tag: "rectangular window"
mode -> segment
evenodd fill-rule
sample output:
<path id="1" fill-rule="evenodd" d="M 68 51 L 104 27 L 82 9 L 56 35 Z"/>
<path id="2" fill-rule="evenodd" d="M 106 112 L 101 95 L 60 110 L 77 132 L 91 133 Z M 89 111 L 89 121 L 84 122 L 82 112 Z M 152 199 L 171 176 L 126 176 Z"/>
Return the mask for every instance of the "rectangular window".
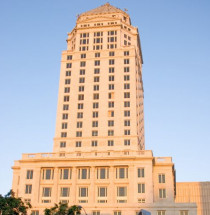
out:
<path id="1" fill-rule="evenodd" d="M 48 187 L 43 187 L 42 197 L 51 197 L 51 194 L 52 188 Z"/>
<path id="2" fill-rule="evenodd" d="M 158 210 L 157 213 L 157 215 L 166 215 L 165 211 L 163 210 Z M 181 215 L 181 214 L 180 213 L 180 215 Z"/>
<path id="3" fill-rule="evenodd" d="M 114 215 L 122 215 L 121 211 L 114 211 Z"/>
<path id="4" fill-rule="evenodd" d="M 31 215 L 39 215 L 39 211 L 37 210 L 33 210 L 32 212 L 31 210 Z"/>
<path id="5" fill-rule="evenodd" d="M 76 137 L 82 137 L 82 131 L 76 131 Z"/>
<path id="6" fill-rule="evenodd" d="M 108 179 L 109 177 L 109 168 L 107 167 L 100 167 L 102 168 L 97 168 L 97 179 Z"/>
<path id="7" fill-rule="evenodd" d="M 124 72 L 127 73 L 131 70 L 130 69 L 129 67 L 124 67 Z"/>
<path id="8" fill-rule="evenodd" d="M 72 55 L 67 55 L 67 60 L 72 60 Z"/>
<path id="9" fill-rule="evenodd" d="M 124 64 L 129 64 L 129 59 L 124 59 Z"/>
<path id="10" fill-rule="evenodd" d="M 94 70 L 94 74 L 100 74 L 100 69 L 99 68 L 95 68 Z"/>
<path id="11" fill-rule="evenodd" d="M 79 203 L 88 203 L 88 187 L 79 187 Z"/>
<path id="12" fill-rule="evenodd" d="M 130 76 L 128 75 L 124 75 L 124 81 L 129 81 L 130 80 Z"/>
<path id="13" fill-rule="evenodd" d="M 128 178 L 128 167 L 117 167 L 116 170 L 116 179 L 123 179 Z"/>
<path id="14" fill-rule="evenodd" d="M 98 112 L 93 112 L 93 118 L 98 118 Z"/>
<path id="15" fill-rule="evenodd" d="M 32 185 L 26 185 L 25 188 L 25 194 L 31 194 L 32 192 Z"/>
<path id="16" fill-rule="evenodd" d="M 95 60 L 94 66 L 95 65 L 96 66 L 100 66 L 100 60 Z"/>
<path id="17" fill-rule="evenodd" d="M 124 103 L 124 107 L 130 107 L 130 102 L 129 101 L 125 101 Z"/>
<path id="18" fill-rule="evenodd" d="M 109 56 L 115 56 L 115 52 L 111 51 L 113 52 L 109 52 Z"/>
<path id="19" fill-rule="evenodd" d="M 129 51 L 124 51 L 124 56 L 129 56 Z"/>
<path id="20" fill-rule="evenodd" d="M 85 83 L 85 78 L 81 77 L 83 78 L 79 78 L 79 83 Z"/>
<path id="21" fill-rule="evenodd" d="M 62 119 L 65 119 L 63 120 L 68 119 L 68 114 L 64 113 L 66 114 L 62 114 Z"/>
<path id="22" fill-rule="evenodd" d="M 94 101 L 93 105 L 93 109 L 95 109 L 99 108 L 99 103 L 95 103 Z"/>
<path id="23" fill-rule="evenodd" d="M 114 84 L 109 84 L 109 90 L 114 90 Z"/>
<path id="24" fill-rule="evenodd" d="M 92 123 L 92 127 L 98 127 L 98 121 L 93 121 Z"/>
<path id="25" fill-rule="evenodd" d="M 98 203 L 107 203 L 107 187 L 98 187 Z"/>
<path id="26" fill-rule="evenodd" d="M 83 126 L 83 122 L 79 121 L 77 123 L 77 128 L 82 128 Z"/>
<path id="27" fill-rule="evenodd" d="M 110 92 L 112 93 L 108 93 L 108 99 L 114 99 L 114 92 Z"/>
<path id="28" fill-rule="evenodd" d="M 71 79 L 65 79 L 65 85 L 69 85 L 71 81 Z"/>
<path id="29" fill-rule="evenodd" d="M 66 66 L 66 68 L 72 68 L 72 63 L 67 63 Z"/>
<path id="30" fill-rule="evenodd" d="M 126 83 L 125 85 L 124 83 L 124 89 L 130 89 L 130 84 Z"/>
<path id="31" fill-rule="evenodd" d="M 69 109 L 69 105 L 65 105 L 67 104 L 63 105 L 63 110 L 68 110 Z"/>
<path id="32" fill-rule="evenodd" d="M 77 118 L 83 118 L 83 112 L 78 112 L 77 114 Z"/>
<path id="33" fill-rule="evenodd" d="M 139 185 L 138 183 L 138 193 L 145 193 L 145 184 L 144 183 L 140 183 Z"/>
<path id="34" fill-rule="evenodd" d="M 27 170 L 26 175 L 26 179 L 33 179 L 33 170 Z"/>
<path id="35" fill-rule="evenodd" d="M 108 136 L 114 136 L 114 130 L 108 130 Z"/>
<path id="36" fill-rule="evenodd" d="M 138 168 L 137 170 L 138 178 L 142 178 L 145 177 L 145 169 L 143 168 Z"/>
<path id="37" fill-rule="evenodd" d="M 130 139 L 125 139 L 124 141 L 124 145 L 128 145 L 126 146 L 130 145 Z"/>
<path id="38" fill-rule="evenodd" d="M 93 95 L 93 99 L 96 100 L 100 99 L 99 98 L 99 94 L 98 93 L 94 93 Z"/>
<path id="39" fill-rule="evenodd" d="M 113 59 L 109 59 L 109 65 L 114 65 L 115 64 L 115 60 Z"/>
<path id="40" fill-rule="evenodd" d="M 114 81 L 114 76 L 109 76 L 109 81 Z"/>
<path id="41" fill-rule="evenodd" d="M 81 61 L 80 63 L 80 67 L 85 67 L 86 66 L 86 62 L 85 61 Z"/>
<path id="42" fill-rule="evenodd" d="M 114 67 L 110 67 L 109 69 L 109 73 L 114 73 L 115 70 Z"/>
<path id="43" fill-rule="evenodd" d="M 95 53 L 95 58 L 99 58 L 100 57 L 100 53 Z"/>
<path id="44" fill-rule="evenodd" d="M 100 81 L 100 77 L 96 76 L 94 78 L 94 82 L 99 82 Z"/>
<path id="45" fill-rule="evenodd" d="M 109 120 L 108 123 L 108 127 L 110 127 L 114 126 L 114 120 Z"/>
<path id="46" fill-rule="evenodd" d="M 61 132 L 61 137 L 67 137 L 67 132 Z"/>
<path id="47" fill-rule="evenodd" d="M 108 102 L 108 107 L 110 108 L 114 108 L 114 102 L 112 101 L 113 102 Z"/>
<path id="48" fill-rule="evenodd" d="M 69 197 L 70 192 L 70 188 L 68 187 L 61 187 L 60 192 L 60 197 Z"/>
<path id="49" fill-rule="evenodd" d="M 78 103 L 78 109 L 83 109 L 84 108 L 84 104 L 82 103 Z M 79 98 L 79 100 L 80 100 L 80 99 Z"/>
<path id="50" fill-rule="evenodd" d="M 47 169 L 42 169 L 42 179 L 45 180 L 52 180 L 54 176 L 54 169 L 50 168 L 45 168 Z"/>
<path id="51" fill-rule="evenodd" d="M 77 147 L 81 147 L 82 146 L 82 142 L 80 141 L 76 141 L 75 146 Z"/>
<path id="52" fill-rule="evenodd" d="M 71 71 L 66 71 L 66 76 L 71 76 Z"/>
<path id="53" fill-rule="evenodd" d="M 108 117 L 114 117 L 114 111 L 108 111 Z"/>
<path id="54" fill-rule="evenodd" d="M 96 130 L 92 131 L 92 136 L 98 136 L 98 131 L 94 131 Z"/>
<path id="55" fill-rule="evenodd" d="M 120 203 L 126 203 L 127 201 L 127 187 L 117 187 L 117 202 Z"/>
<path id="56" fill-rule="evenodd" d="M 79 168 L 78 171 L 78 179 L 90 179 L 90 168 Z"/>
<path id="57" fill-rule="evenodd" d="M 124 111 L 124 115 L 125 117 L 129 117 L 130 115 L 130 111 Z"/>
<path id="58" fill-rule="evenodd" d="M 130 93 L 129 92 L 125 92 L 124 94 L 124 98 L 130 98 Z"/>
<path id="59" fill-rule="evenodd" d="M 92 147 L 97 147 L 98 143 L 98 141 L 94 140 L 93 140 L 91 144 L 92 144 Z"/>
<path id="60" fill-rule="evenodd" d="M 65 148 L 66 146 L 66 142 L 60 142 L 60 148 Z"/>
<path id="61" fill-rule="evenodd" d="M 80 70 L 80 75 L 85 75 L 85 70 L 83 69 Z"/>
<path id="62" fill-rule="evenodd" d="M 61 168 L 60 171 L 60 180 L 67 180 L 71 179 L 72 170 L 69 168 Z"/>
<path id="63" fill-rule="evenodd" d="M 100 211 L 93 211 L 92 215 L 100 215 Z"/>
<path id="64" fill-rule="evenodd" d="M 159 174 L 158 177 L 159 183 L 165 183 L 165 174 Z"/>
<path id="65" fill-rule="evenodd" d="M 130 126 L 130 120 L 124 120 L 124 126 Z"/>
<path id="66" fill-rule="evenodd" d="M 69 124 L 65 123 L 62 123 L 62 129 L 67 129 L 67 125 Z"/>
<path id="67" fill-rule="evenodd" d="M 84 86 L 79 86 L 79 92 L 83 92 L 84 90 Z"/>
<path id="68" fill-rule="evenodd" d="M 159 189 L 159 198 L 166 198 L 166 189 Z"/>
<path id="69" fill-rule="evenodd" d="M 70 87 L 65 87 L 64 89 L 64 93 L 69 93 L 70 91 Z"/>
<path id="70" fill-rule="evenodd" d="M 130 130 L 124 130 L 124 135 L 130 135 Z"/>
<path id="71" fill-rule="evenodd" d="M 108 140 L 108 146 L 114 146 L 114 140 Z"/>
<path id="72" fill-rule="evenodd" d="M 99 85 L 94 85 L 93 88 L 94 91 L 99 91 Z"/>
<path id="73" fill-rule="evenodd" d="M 69 96 L 64 96 L 64 102 L 68 102 L 70 98 Z"/>
<path id="74" fill-rule="evenodd" d="M 78 96 L 78 100 L 84 100 L 84 94 L 79 94 Z"/>
<path id="75" fill-rule="evenodd" d="M 84 53 L 82 54 L 81 55 L 82 60 L 84 58 L 86 58 L 86 54 Z"/>
<path id="76" fill-rule="evenodd" d="M 189 211 L 187 210 L 181 210 L 180 213 L 180 215 L 189 215 Z M 165 214 L 164 213 L 164 215 L 165 215 Z"/>

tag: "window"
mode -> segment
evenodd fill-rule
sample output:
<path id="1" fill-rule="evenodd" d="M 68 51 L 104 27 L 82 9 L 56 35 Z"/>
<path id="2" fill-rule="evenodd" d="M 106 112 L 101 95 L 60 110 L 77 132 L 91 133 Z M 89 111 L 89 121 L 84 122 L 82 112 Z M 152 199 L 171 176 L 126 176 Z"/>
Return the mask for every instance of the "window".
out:
<path id="1" fill-rule="evenodd" d="M 71 76 L 71 71 L 66 71 L 66 76 Z"/>
<path id="2" fill-rule="evenodd" d="M 88 187 L 79 187 L 79 203 L 87 203 L 88 201 Z"/>
<path id="3" fill-rule="evenodd" d="M 129 59 L 124 59 L 124 64 L 129 64 Z"/>
<path id="4" fill-rule="evenodd" d="M 32 192 L 32 185 L 25 185 L 25 194 L 31 194 Z"/>
<path id="5" fill-rule="evenodd" d="M 107 187 L 98 187 L 98 203 L 107 203 Z"/>
<path id="6" fill-rule="evenodd" d="M 65 148 L 66 146 L 66 142 L 60 142 L 60 148 Z"/>
<path id="7" fill-rule="evenodd" d="M 145 198 L 139 198 L 138 201 L 138 203 L 145 203 Z M 138 215 L 139 212 L 137 212 L 137 215 Z"/>
<path id="8" fill-rule="evenodd" d="M 62 180 L 66 180 L 71 179 L 72 170 L 69 168 L 64 168 L 60 169 L 60 179 Z"/>
<path id="9" fill-rule="evenodd" d="M 129 67 L 124 67 L 124 72 L 127 73 L 131 70 L 130 69 Z"/>
<path id="10" fill-rule="evenodd" d="M 108 107 L 110 108 L 114 108 L 114 102 L 112 101 L 113 102 L 108 102 Z"/>
<path id="11" fill-rule="evenodd" d="M 31 210 L 31 215 L 39 215 L 39 211 L 37 210 L 33 210 L 32 212 Z"/>
<path id="12" fill-rule="evenodd" d="M 85 91 L 84 90 L 84 86 L 79 86 L 79 92 Z"/>
<path id="13" fill-rule="evenodd" d="M 109 128 L 110 127 L 114 126 L 114 120 L 109 120 L 108 123 Z"/>
<path id="14" fill-rule="evenodd" d="M 129 139 L 125 139 L 124 141 L 124 145 L 130 145 L 130 140 Z"/>
<path id="15" fill-rule="evenodd" d="M 52 169 L 48 168 L 50 169 L 47 168 L 46 169 L 42 169 L 42 179 L 45 180 L 52 180 L 54 176 L 54 169 L 50 168 Z"/>
<path id="16" fill-rule="evenodd" d="M 84 100 L 84 94 L 79 94 L 78 96 L 78 100 Z"/>
<path id="17" fill-rule="evenodd" d="M 82 143 L 81 141 L 76 141 L 75 147 L 76 146 L 77 147 L 81 147 Z"/>
<path id="18" fill-rule="evenodd" d="M 188 210 L 181 210 L 180 213 L 180 215 L 189 215 L 189 214 Z M 165 214 L 164 213 L 164 215 L 165 215 Z"/>
<path id="19" fill-rule="evenodd" d="M 66 68 L 72 68 L 72 63 L 67 63 L 66 66 Z"/>
<path id="20" fill-rule="evenodd" d="M 69 105 L 65 105 L 67 104 L 63 105 L 63 110 L 68 110 L 69 109 Z"/>
<path id="21" fill-rule="evenodd" d="M 67 137 L 67 132 L 61 132 L 61 137 Z"/>
<path id="22" fill-rule="evenodd" d="M 93 94 L 93 98 L 94 100 L 98 100 L 99 98 L 99 94 L 98 93 L 96 94 L 97 93 Z"/>
<path id="23" fill-rule="evenodd" d="M 109 52 L 109 56 L 115 56 L 115 52 L 111 51 L 113 52 Z"/>
<path id="24" fill-rule="evenodd" d="M 60 197 L 69 197 L 70 189 L 69 187 L 61 187 L 60 192 Z"/>
<path id="25" fill-rule="evenodd" d="M 108 117 L 114 117 L 114 111 L 108 111 Z"/>
<path id="26" fill-rule="evenodd" d="M 93 88 L 94 91 L 99 91 L 99 85 L 94 85 Z"/>
<path id="27" fill-rule="evenodd" d="M 115 70 L 114 67 L 110 67 L 109 69 L 109 73 L 114 73 Z"/>
<path id="28" fill-rule="evenodd" d="M 95 60 L 95 64 L 93 65 L 97 66 L 100 66 L 100 60 Z"/>
<path id="29" fill-rule="evenodd" d="M 128 75 L 124 75 L 124 81 L 129 81 L 130 80 L 130 76 Z"/>
<path id="30" fill-rule="evenodd" d="M 100 77 L 96 76 L 94 78 L 94 82 L 99 82 L 100 81 Z"/>
<path id="31" fill-rule="evenodd" d="M 124 116 L 126 117 L 130 116 L 130 111 L 124 111 Z"/>
<path id="32" fill-rule="evenodd" d="M 117 167 L 116 170 L 116 179 L 121 179 L 128 178 L 128 167 Z"/>
<path id="33" fill-rule="evenodd" d="M 85 83 L 85 78 L 81 77 L 83 78 L 79 78 L 79 83 Z"/>
<path id="34" fill-rule="evenodd" d="M 80 70 L 80 75 L 85 75 L 85 70 L 83 69 Z"/>
<path id="35" fill-rule="evenodd" d="M 124 135 L 130 135 L 130 130 L 124 130 Z"/>
<path id="36" fill-rule="evenodd" d="M 117 202 L 120 203 L 126 203 L 127 201 L 127 197 L 126 199 L 127 195 L 127 187 L 117 187 Z"/>
<path id="37" fill-rule="evenodd" d="M 159 183 L 165 183 L 165 174 L 159 174 L 158 177 Z"/>
<path id="38" fill-rule="evenodd" d="M 42 197 L 51 197 L 51 194 L 52 188 L 48 187 L 43 187 Z"/>
<path id="39" fill-rule="evenodd" d="M 78 103 L 78 109 L 83 109 L 84 105 L 83 103 Z M 83 99 L 84 99 L 84 98 L 83 97 Z"/>
<path id="40" fill-rule="evenodd" d="M 124 107 L 130 107 L 130 102 L 129 101 L 125 101 L 124 103 Z"/>
<path id="41" fill-rule="evenodd" d="M 86 62 L 85 61 L 81 61 L 80 63 L 80 67 L 85 67 L 86 66 Z"/>
<path id="42" fill-rule="evenodd" d="M 98 131 L 94 131 L 96 130 L 92 131 L 92 136 L 98 136 Z"/>
<path id="43" fill-rule="evenodd" d="M 98 143 L 95 139 L 93 142 L 92 140 L 92 147 L 97 147 Z"/>
<path id="44" fill-rule="evenodd" d="M 94 109 L 99 108 L 99 103 L 93 103 L 93 107 Z"/>
<path id="45" fill-rule="evenodd" d="M 82 60 L 84 58 L 86 58 L 86 54 L 84 53 L 82 54 L 81 55 Z"/>
<path id="46" fill-rule="evenodd" d="M 114 81 L 114 76 L 109 76 L 109 81 Z"/>
<path id="47" fill-rule="evenodd" d="M 159 189 L 159 198 L 166 198 L 166 189 Z"/>
<path id="48" fill-rule="evenodd" d="M 98 112 L 93 112 L 93 118 L 98 118 Z"/>
<path id="49" fill-rule="evenodd" d="M 99 58 L 100 57 L 100 53 L 95 53 L 95 58 Z"/>
<path id="50" fill-rule="evenodd" d="M 26 175 L 26 179 L 33 179 L 33 170 L 27 170 Z"/>
<path id="51" fill-rule="evenodd" d="M 82 137 L 82 131 L 76 131 L 76 137 Z"/>
<path id="52" fill-rule="evenodd" d="M 100 215 L 100 211 L 93 211 L 92 215 Z"/>
<path id="53" fill-rule="evenodd" d="M 100 74 L 100 69 L 99 68 L 95 68 L 94 70 L 94 74 Z"/>
<path id="54" fill-rule="evenodd" d="M 114 136 L 114 130 L 108 130 L 108 136 Z"/>
<path id="55" fill-rule="evenodd" d="M 108 140 L 108 146 L 114 146 L 114 141 L 112 140 Z"/>
<path id="56" fill-rule="evenodd" d="M 129 51 L 124 51 L 124 56 L 129 56 Z"/>
<path id="57" fill-rule="evenodd" d="M 107 167 L 100 167 L 102 168 L 97 168 L 97 179 L 108 179 L 109 177 L 109 168 Z"/>
<path id="58" fill-rule="evenodd" d="M 67 55 L 67 60 L 72 60 L 72 55 Z"/>
<path id="59" fill-rule="evenodd" d="M 114 99 L 114 92 L 110 92 L 112 93 L 108 93 L 108 99 Z"/>
<path id="60" fill-rule="evenodd" d="M 138 168 L 137 170 L 138 178 L 141 178 L 145 177 L 145 172 L 144 168 Z"/>
<path id="61" fill-rule="evenodd" d="M 67 123 L 62 123 L 62 129 L 67 129 Z"/>
<path id="62" fill-rule="evenodd" d="M 157 215 L 166 215 L 165 211 L 163 210 L 158 210 L 157 213 Z"/>
<path id="63" fill-rule="evenodd" d="M 124 126 L 130 126 L 130 120 L 124 120 Z"/>
<path id="64" fill-rule="evenodd" d="M 65 87 L 64 89 L 64 93 L 69 93 L 70 91 L 70 87 Z"/>
<path id="65" fill-rule="evenodd" d="M 77 118 L 83 118 L 83 112 L 78 112 L 77 114 Z"/>
<path id="66" fill-rule="evenodd" d="M 138 193 L 145 193 L 145 184 L 144 183 L 140 183 L 139 185 L 138 183 Z"/>
<path id="67" fill-rule="evenodd" d="M 71 79 L 65 79 L 65 85 L 69 85 L 71 81 Z"/>
<path id="68" fill-rule="evenodd" d="M 78 171 L 78 179 L 90 179 L 90 168 L 79 168 Z"/>
<path id="69" fill-rule="evenodd" d="M 114 84 L 109 84 L 109 90 L 114 90 Z"/>
<path id="70" fill-rule="evenodd" d="M 124 89 L 130 89 L 130 84 L 126 83 L 125 85 L 124 83 Z"/>
<path id="71" fill-rule="evenodd" d="M 92 123 L 92 127 L 98 127 L 98 121 L 93 121 Z"/>
<path id="72" fill-rule="evenodd" d="M 116 211 L 115 210 L 114 215 L 121 215 L 121 211 Z"/>
<path id="73" fill-rule="evenodd" d="M 129 92 L 125 92 L 124 94 L 124 98 L 130 98 L 130 93 Z"/>
<path id="74" fill-rule="evenodd" d="M 82 128 L 83 124 L 81 121 L 78 121 L 77 124 L 77 128 Z"/>
<path id="75" fill-rule="evenodd" d="M 68 119 L 68 113 L 67 115 L 66 113 L 62 115 L 62 119 Z"/>
<path id="76" fill-rule="evenodd" d="M 109 59 L 109 65 L 114 65 L 115 61 L 114 59 Z"/>
<path id="77" fill-rule="evenodd" d="M 64 102 L 68 102 L 70 97 L 68 96 L 64 96 Z"/>

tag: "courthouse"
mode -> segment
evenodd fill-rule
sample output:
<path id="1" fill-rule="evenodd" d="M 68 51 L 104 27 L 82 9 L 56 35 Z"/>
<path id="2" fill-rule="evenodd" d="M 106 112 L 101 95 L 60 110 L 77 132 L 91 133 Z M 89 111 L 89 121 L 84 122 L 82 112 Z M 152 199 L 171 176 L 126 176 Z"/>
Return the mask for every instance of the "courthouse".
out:
<path id="1" fill-rule="evenodd" d="M 77 19 L 76 25 L 68 35 L 67 42 L 67 50 L 62 52 L 56 123 L 53 152 L 47 153 L 35 153 L 23 154 L 21 160 L 15 161 L 13 168 L 13 183 L 12 188 L 16 195 L 31 203 L 33 215 L 42 215 L 45 208 L 51 207 L 56 203 L 62 202 L 70 205 L 81 205 L 89 215 L 137 215 L 141 209 L 149 211 L 153 215 L 197 215 L 197 207 L 195 203 L 186 201 L 180 202 L 176 201 L 176 179 L 174 165 L 171 157 L 154 157 L 152 151 L 145 149 L 144 126 L 144 93 L 142 77 L 142 69 L 143 59 L 138 28 L 132 26 L 128 13 L 107 3 L 97 8 L 80 14 Z"/>

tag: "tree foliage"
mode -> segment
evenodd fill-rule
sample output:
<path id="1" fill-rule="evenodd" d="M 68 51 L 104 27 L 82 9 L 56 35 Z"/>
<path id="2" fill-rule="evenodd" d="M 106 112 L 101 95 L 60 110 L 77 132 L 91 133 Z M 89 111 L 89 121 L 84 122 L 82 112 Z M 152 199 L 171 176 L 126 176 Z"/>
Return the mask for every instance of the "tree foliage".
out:
<path id="1" fill-rule="evenodd" d="M 26 215 L 29 208 L 31 208 L 31 205 L 29 203 L 25 204 L 22 200 L 21 198 L 16 198 L 13 191 L 11 189 L 9 193 L 4 196 L 0 195 L 0 215 L 17 215 L 21 214 L 22 215 Z"/>
<path id="2" fill-rule="evenodd" d="M 75 211 L 77 215 L 81 214 L 81 206 L 74 205 L 70 207 L 68 207 L 68 204 L 64 204 L 60 203 L 59 204 L 55 204 L 55 206 L 50 208 L 51 209 L 47 208 L 44 211 L 44 215 L 74 215 L 75 213 Z"/>

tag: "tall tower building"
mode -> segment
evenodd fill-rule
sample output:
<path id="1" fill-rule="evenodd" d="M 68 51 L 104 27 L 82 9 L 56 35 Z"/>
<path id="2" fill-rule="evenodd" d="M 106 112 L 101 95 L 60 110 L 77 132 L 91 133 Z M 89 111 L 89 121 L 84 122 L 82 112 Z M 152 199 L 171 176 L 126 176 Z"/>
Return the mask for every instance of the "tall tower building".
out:
<path id="1" fill-rule="evenodd" d="M 125 150 L 129 149 L 136 150 L 144 150 L 145 146 L 144 141 L 144 123 L 143 100 L 142 63 L 142 56 L 138 30 L 137 28 L 132 26 L 129 15 L 123 11 L 114 7 L 107 3 L 93 10 L 80 14 L 75 27 L 68 35 L 67 44 L 67 50 L 62 53 L 57 116 L 55 137 L 54 142 L 54 152 L 64 151 L 67 152 L 73 151 L 110 150 Z"/>
<path id="2" fill-rule="evenodd" d="M 35 153 L 23 154 L 21 160 L 15 161 L 13 168 L 13 189 L 16 195 L 31 203 L 33 215 L 42 215 L 45 208 L 51 207 L 56 203 L 62 202 L 71 205 L 81 205 L 86 210 L 88 215 L 137 215 L 142 208 L 148 211 L 153 215 L 196 215 L 196 205 L 192 203 L 175 203 L 176 192 L 174 163 L 170 157 L 153 157 L 152 151 L 145 150 L 144 131 L 144 106 L 143 101 L 144 95 L 142 77 L 142 56 L 139 33 L 137 28 L 132 26 L 129 14 L 107 3 L 97 8 L 79 15 L 74 29 L 68 34 L 67 43 L 67 50 L 62 53 L 56 125 L 53 153 Z"/>

